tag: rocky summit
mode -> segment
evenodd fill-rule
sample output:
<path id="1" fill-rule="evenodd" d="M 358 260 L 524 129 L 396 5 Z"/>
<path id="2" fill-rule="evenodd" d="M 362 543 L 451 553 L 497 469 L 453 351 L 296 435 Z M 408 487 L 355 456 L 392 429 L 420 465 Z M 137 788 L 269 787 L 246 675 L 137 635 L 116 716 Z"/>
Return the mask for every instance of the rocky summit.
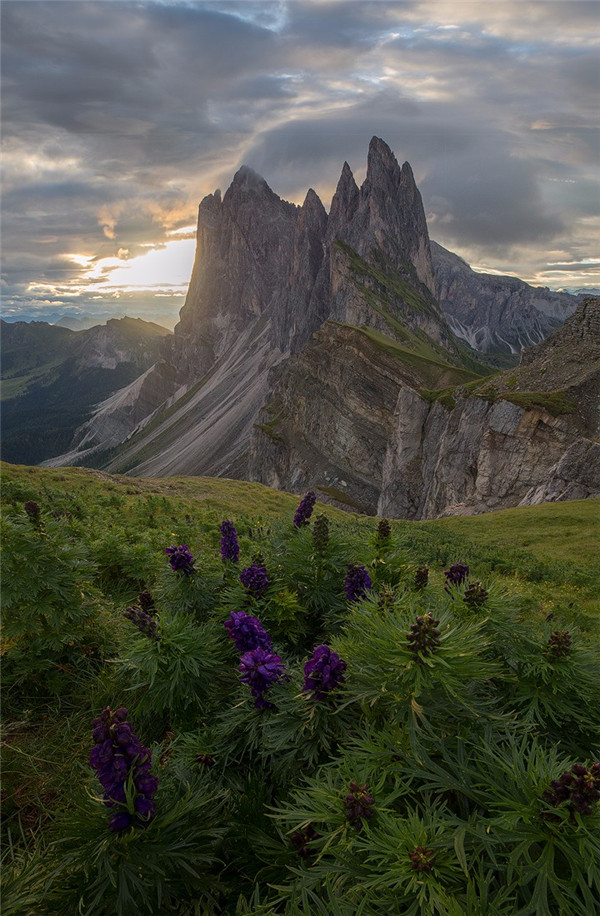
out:
<path id="1" fill-rule="evenodd" d="M 110 471 L 152 476 L 195 474 L 248 478 L 297 492 L 313 487 L 323 499 L 354 510 L 411 518 L 473 512 L 547 499 L 576 498 L 600 493 L 597 451 L 598 418 L 592 403 L 597 392 L 600 360 L 594 337 L 600 300 L 586 300 L 563 326 L 572 330 L 525 351 L 521 366 L 496 373 L 487 351 L 516 359 L 524 344 L 544 340 L 577 305 L 578 298 L 530 288 L 521 281 L 475 274 L 463 261 L 430 241 L 421 197 L 409 164 L 400 165 L 384 140 L 374 137 L 369 146 L 366 177 L 360 188 L 345 162 L 328 213 L 312 188 L 300 207 L 280 199 L 261 176 L 243 166 L 224 195 L 217 191 L 202 200 L 198 213 L 197 251 L 188 294 L 173 336 L 164 340 L 156 363 L 133 383 L 105 400 L 74 438 L 69 452 L 52 460 L 53 464 L 92 464 Z M 581 364 L 573 376 L 541 370 L 550 348 L 568 344 L 568 352 L 554 354 L 562 366 Z"/>

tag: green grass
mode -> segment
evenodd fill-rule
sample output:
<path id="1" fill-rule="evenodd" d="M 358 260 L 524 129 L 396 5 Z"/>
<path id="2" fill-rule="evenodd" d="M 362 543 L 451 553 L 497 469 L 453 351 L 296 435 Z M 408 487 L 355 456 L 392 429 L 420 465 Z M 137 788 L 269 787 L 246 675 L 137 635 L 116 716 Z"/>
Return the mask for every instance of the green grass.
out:
<path id="1" fill-rule="evenodd" d="M 558 416 L 573 413 L 577 408 L 577 403 L 563 391 L 502 391 L 499 396 L 508 401 L 527 410 L 537 408 L 541 408 L 545 410 L 553 416 Z"/>
<path id="2" fill-rule="evenodd" d="M 540 505 L 495 511 L 476 516 L 447 518 L 425 523 L 441 530 L 450 530 L 477 544 L 517 550 L 526 550 L 542 561 L 555 560 L 567 563 L 588 564 L 592 566 L 597 563 L 600 538 L 600 499 L 548 503 Z"/>

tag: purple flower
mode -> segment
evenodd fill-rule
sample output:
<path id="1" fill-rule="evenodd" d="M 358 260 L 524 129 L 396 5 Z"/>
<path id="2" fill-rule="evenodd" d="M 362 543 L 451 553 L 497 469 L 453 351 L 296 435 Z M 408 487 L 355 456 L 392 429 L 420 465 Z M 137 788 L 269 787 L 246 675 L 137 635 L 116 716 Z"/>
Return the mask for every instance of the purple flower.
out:
<path id="1" fill-rule="evenodd" d="M 126 611 L 122 613 L 124 617 L 132 621 L 137 628 L 145 635 L 149 638 L 157 641 L 161 640 L 157 622 L 147 613 L 139 607 L 127 607 Z"/>
<path id="2" fill-rule="evenodd" d="M 435 856 L 432 850 L 430 850 L 420 844 L 412 851 L 407 854 L 411 862 L 411 869 L 420 872 L 428 872 L 432 870 L 435 863 Z"/>
<path id="3" fill-rule="evenodd" d="M 417 616 L 407 635 L 407 648 L 413 655 L 417 662 L 424 664 L 423 657 L 431 654 L 440 644 L 440 632 L 437 628 L 440 621 L 433 618 L 431 614 L 426 614 L 422 616 Z"/>
<path id="4" fill-rule="evenodd" d="M 463 601 L 474 611 L 478 610 L 486 601 L 488 597 L 488 593 L 480 581 L 478 581 L 468 585 L 463 596 Z"/>
<path id="5" fill-rule="evenodd" d="M 416 569 L 415 576 L 415 581 L 414 585 L 416 590 L 421 590 L 425 588 L 428 584 L 429 572 L 429 568 L 426 566 L 421 566 Z"/>
<path id="6" fill-rule="evenodd" d="M 108 706 L 92 723 L 95 744 L 90 753 L 90 762 L 104 791 L 104 803 L 107 808 L 121 807 L 110 820 L 109 828 L 117 833 L 133 825 L 145 827 L 153 819 L 155 812 L 154 796 L 158 787 L 158 779 L 150 773 L 151 759 L 150 751 L 140 743 L 127 719 L 128 711 L 123 707 L 113 713 Z M 127 801 L 126 787 L 130 779 L 135 793 L 133 800 L 136 816 L 125 808 Z"/>
<path id="7" fill-rule="evenodd" d="M 346 810 L 346 816 L 351 825 L 359 831 L 362 827 L 363 819 L 370 819 L 373 814 L 372 806 L 374 803 L 374 798 L 365 785 L 360 786 L 355 781 L 351 781 L 349 785 L 349 792 L 344 799 L 344 806 Z"/>
<path id="8" fill-rule="evenodd" d="M 447 570 L 444 573 L 446 580 L 446 585 L 461 585 L 467 580 L 469 573 L 469 565 L 458 563 L 453 565 Z"/>
<path id="9" fill-rule="evenodd" d="M 220 526 L 221 538 L 220 545 L 221 557 L 224 562 L 229 561 L 234 562 L 238 562 L 239 558 L 239 546 L 236 529 L 231 521 L 224 520 Z"/>
<path id="10" fill-rule="evenodd" d="M 600 763 L 596 762 L 588 766 L 581 764 L 575 764 L 571 769 L 564 772 L 559 779 L 551 781 L 551 787 L 543 792 L 542 797 L 549 804 L 556 808 L 565 805 L 569 815 L 569 822 L 575 824 L 575 812 L 585 815 L 590 815 L 600 799 Z M 542 817 L 550 821 L 560 821 L 560 817 L 549 812 L 543 812 Z"/>
<path id="11" fill-rule="evenodd" d="M 316 500 L 316 495 L 313 491 L 309 491 L 302 499 L 297 508 L 294 518 L 293 523 L 295 527 L 300 528 L 308 525 Z"/>
<path id="12" fill-rule="evenodd" d="M 241 659 L 239 669 L 241 676 L 241 681 L 249 686 L 252 694 L 256 699 L 254 704 L 256 708 L 271 708 L 271 705 L 263 697 L 264 693 L 270 689 L 272 685 L 280 679 L 286 668 L 279 656 L 273 652 L 259 647 L 244 654 Z"/>
<path id="13" fill-rule="evenodd" d="M 109 829 L 115 832 L 120 832 L 128 828 L 132 823 L 132 816 L 126 811 L 122 811 L 113 815 L 109 823 Z"/>
<path id="14" fill-rule="evenodd" d="M 194 558 L 186 545 L 166 547 L 164 552 L 168 555 L 171 568 L 175 571 L 179 571 L 188 576 L 195 572 L 194 565 Z"/>
<path id="15" fill-rule="evenodd" d="M 365 597 L 367 593 L 372 587 L 372 583 L 369 574 L 364 566 L 348 563 L 347 572 L 345 579 L 344 588 L 348 601 L 352 602 L 356 602 Z"/>
<path id="16" fill-rule="evenodd" d="M 347 666 L 346 662 L 341 659 L 337 653 L 331 650 L 329 646 L 323 644 L 315 648 L 312 658 L 304 666 L 305 681 L 302 690 L 306 692 L 313 691 L 315 699 L 319 701 L 324 700 L 329 692 L 344 683 L 344 678 L 343 674 Z"/>
<path id="17" fill-rule="evenodd" d="M 243 654 L 259 647 L 267 650 L 271 650 L 271 639 L 259 620 L 255 617 L 247 614 L 243 611 L 236 612 L 232 611 L 229 619 L 223 623 L 239 652 Z"/>
<path id="18" fill-rule="evenodd" d="M 378 523 L 377 540 L 380 542 L 386 542 L 390 540 L 391 534 L 391 527 L 389 522 L 387 519 L 383 519 Z"/>
<path id="19" fill-rule="evenodd" d="M 32 523 L 38 525 L 40 521 L 41 511 L 40 506 L 33 500 L 29 500 L 25 502 L 23 507 L 28 516 Z"/>
<path id="20" fill-rule="evenodd" d="M 548 659 L 551 663 L 556 661 L 561 658 L 565 658 L 569 656 L 571 652 L 572 639 L 569 631 L 560 631 L 556 630 L 550 636 L 546 648 L 546 654 Z"/>
<path id="21" fill-rule="evenodd" d="M 148 590 L 145 589 L 139 593 L 138 598 L 138 602 L 142 610 L 150 615 L 155 610 L 155 606 L 153 597 Z"/>
<path id="22" fill-rule="evenodd" d="M 240 580 L 249 593 L 256 598 L 260 598 L 267 590 L 269 583 L 267 572 L 265 566 L 254 563 L 243 570 L 240 575 Z"/>
<path id="23" fill-rule="evenodd" d="M 308 844 L 320 838 L 320 836 L 309 823 L 306 828 L 295 831 L 291 836 L 291 842 L 296 852 L 300 858 L 308 858 L 314 853 Z"/>

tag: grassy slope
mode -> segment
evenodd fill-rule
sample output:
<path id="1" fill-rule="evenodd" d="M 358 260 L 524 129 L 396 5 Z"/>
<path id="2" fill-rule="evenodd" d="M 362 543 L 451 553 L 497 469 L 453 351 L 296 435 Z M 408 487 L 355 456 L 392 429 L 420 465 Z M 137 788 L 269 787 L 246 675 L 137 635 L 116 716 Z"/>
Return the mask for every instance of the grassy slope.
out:
<path id="1" fill-rule="evenodd" d="M 600 618 L 600 577 L 597 567 L 597 545 L 600 538 L 600 500 L 586 500 L 504 510 L 471 517 L 449 518 L 424 522 L 393 521 L 394 536 L 421 561 L 431 564 L 432 574 L 441 576 L 444 566 L 459 559 L 469 563 L 476 579 L 501 575 L 526 588 L 541 607 L 577 605 L 589 623 Z M 254 483 L 227 479 L 182 477 L 166 478 L 135 478 L 79 468 L 43 469 L 1 464 L 4 500 L 20 502 L 33 498 L 42 504 L 47 497 L 59 508 L 81 505 L 99 504 L 99 525 L 103 510 L 113 514 L 115 507 L 124 527 L 143 517 L 142 504 L 161 500 L 162 527 L 170 521 L 171 533 L 196 543 L 226 516 L 243 525 L 273 523 L 293 514 L 299 497 Z M 373 518 L 318 505 L 318 509 L 343 526 L 349 537 L 360 540 L 377 524 Z"/>

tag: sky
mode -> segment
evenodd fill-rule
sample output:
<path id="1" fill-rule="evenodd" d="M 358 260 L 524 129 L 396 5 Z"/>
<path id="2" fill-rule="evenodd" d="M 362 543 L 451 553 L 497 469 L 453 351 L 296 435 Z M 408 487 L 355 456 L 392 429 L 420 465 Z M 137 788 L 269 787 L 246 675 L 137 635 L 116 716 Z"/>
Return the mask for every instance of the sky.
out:
<path id="1" fill-rule="evenodd" d="M 204 195 L 227 188 L 242 163 L 256 169 L 279 196 L 299 204 L 312 186 L 328 208 L 345 159 L 359 182 L 364 178 L 368 142 L 374 134 L 386 140 L 400 162 L 410 161 L 423 197 L 431 237 L 479 269 L 518 276 L 535 285 L 553 288 L 600 286 L 600 196 L 599 191 L 600 5 L 594 0 L 451 0 L 268 0 L 128 2 L 124 0 L 3 0 L 0 8 L 2 32 L 2 310 L 6 317 L 60 314 L 133 315 L 173 326 L 184 300 L 194 255 L 197 206 Z"/>

